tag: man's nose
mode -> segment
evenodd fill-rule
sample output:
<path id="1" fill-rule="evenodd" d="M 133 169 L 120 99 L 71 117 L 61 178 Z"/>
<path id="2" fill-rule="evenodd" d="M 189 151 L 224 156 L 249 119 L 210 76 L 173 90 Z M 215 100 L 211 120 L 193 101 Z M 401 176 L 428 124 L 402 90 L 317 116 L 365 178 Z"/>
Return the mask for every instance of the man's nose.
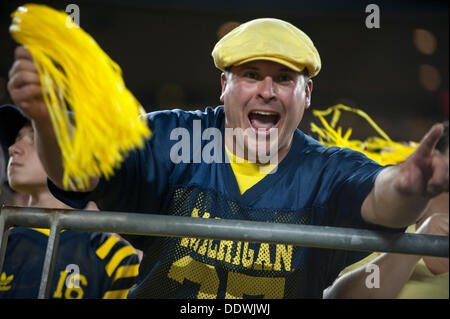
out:
<path id="1" fill-rule="evenodd" d="M 267 76 L 261 81 L 260 82 L 258 95 L 266 101 L 271 101 L 269 100 L 275 99 L 276 95 L 274 84 L 272 77 L 268 76 Z"/>

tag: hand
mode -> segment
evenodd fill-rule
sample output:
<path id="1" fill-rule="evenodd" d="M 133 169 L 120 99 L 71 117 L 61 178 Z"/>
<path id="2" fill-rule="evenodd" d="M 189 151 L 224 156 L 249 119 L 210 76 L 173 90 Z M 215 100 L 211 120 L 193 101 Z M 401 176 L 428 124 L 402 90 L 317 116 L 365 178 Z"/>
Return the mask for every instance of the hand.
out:
<path id="1" fill-rule="evenodd" d="M 434 213 L 424 221 L 417 230 L 416 233 L 420 234 L 439 235 L 449 235 L 449 215 L 442 213 Z"/>
<path id="2" fill-rule="evenodd" d="M 401 194 L 409 196 L 416 196 L 424 198 L 431 198 L 443 192 L 449 192 L 449 162 L 448 157 L 434 149 L 443 132 L 443 125 L 436 123 L 424 137 L 416 150 L 404 163 L 401 167 L 395 187 Z"/>
<path id="3" fill-rule="evenodd" d="M 416 233 L 420 234 L 441 235 L 449 235 L 449 214 L 436 213 L 427 218 L 422 224 L 416 232 Z M 423 259 L 426 265 L 431 272 L 436 275 L 439 274 L 449 272 L 449 258 L 434 257 L 424 256 Z"/>
<path id="4" fill-rule="evenodd" d="M 38 71 L 33 61 L 33 58 L 28 50 L 25 47 L 21 46 L 16 48 L 14 56 L 15 60 L 9 72 L 8 90 L 13 101 L 30 119 L 48 119 L 48 112 L 42 94 L 42 88 Z"/>

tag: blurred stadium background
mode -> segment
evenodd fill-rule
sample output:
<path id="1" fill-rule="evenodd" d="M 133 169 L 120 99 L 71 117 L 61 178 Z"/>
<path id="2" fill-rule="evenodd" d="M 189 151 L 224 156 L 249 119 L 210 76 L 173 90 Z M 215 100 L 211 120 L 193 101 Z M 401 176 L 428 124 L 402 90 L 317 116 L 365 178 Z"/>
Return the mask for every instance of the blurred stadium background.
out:
<path id="1" fill-rule="evenodd" d="M 419 140 L 434 122 L 448 119 L 449 101 L 448 91 L 449 59 L 449 25 L 447 1 L 344 1 L 322 0 L 312 1 L 270 0 L 232 0 L 224 1 L 202 0 L 131 0 L 125 1 L 109 0 L 75 0 L 71 1 L 35 1 L 63 10 L 72 2 L 80 7 L 80 24 L 121 67 L 127 85 L 147 111 L 170 108 L 199 109 L 220 104 L 220 71 L 214 67 L 211 51 L 218 38 L 235 25 L 258 17 L 272 17 L 286 20 L 298 26 L 312 38 L 322 58 L 323 68 L 314 81 L 312 108 L 323 109 L 338 103 L 364 109 L 391 138 L 398 141 Z M 1 1 L 0 44 L 1 49 L 0 70 L 0 104 L 11 102 L 6 89 L 9 69 L 12 63 L 15 44 L 9 35 L 10 13 L 25 1 Z M 377 134 L 361 118 L 350 114 L 341 119 L 344 127 L 353 126 L 353 137 L 360 139 Z M 364 11 L 371 2 L 380 7 L 380 29 L 368 29 L 364 23 L 368 14 Z M 299 128 L 308 133 L 312 115 L 308 110 Z"/>

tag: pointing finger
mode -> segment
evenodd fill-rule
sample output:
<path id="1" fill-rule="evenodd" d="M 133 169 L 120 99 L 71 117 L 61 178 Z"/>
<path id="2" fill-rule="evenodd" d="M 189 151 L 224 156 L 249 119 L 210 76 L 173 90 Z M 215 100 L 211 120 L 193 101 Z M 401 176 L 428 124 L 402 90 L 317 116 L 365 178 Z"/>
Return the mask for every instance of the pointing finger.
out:
<path id="1" fill-rule="evenodd" d="M 436 145 L 443 133 L 444 128 L 442 124 L 435 124 L 428 132 L 423 138 L 416 150 L 415 154 L 420 157 L 426 157 L 430 156 L 433 152 L 436 146 Z"/>

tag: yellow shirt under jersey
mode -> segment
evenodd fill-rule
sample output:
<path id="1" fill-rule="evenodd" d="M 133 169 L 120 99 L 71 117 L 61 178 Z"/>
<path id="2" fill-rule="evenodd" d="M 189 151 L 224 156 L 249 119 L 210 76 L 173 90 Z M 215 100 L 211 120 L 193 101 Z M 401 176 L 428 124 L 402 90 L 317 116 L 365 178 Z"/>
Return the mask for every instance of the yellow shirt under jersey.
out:
<path id="1" fill-rule="evenodd" d="M 234 174 L 240 190 L 241 195 L 245 193 L 249 189 L 256 184 L 261 180 L 278 165 L 270 165 L 272 164 L 265 165 L 256 163 L 252 163 L 244 159 L 236 157 L 233 153 L 229 151 L 225 145 L 225 149 L 229 159 Z"/>

